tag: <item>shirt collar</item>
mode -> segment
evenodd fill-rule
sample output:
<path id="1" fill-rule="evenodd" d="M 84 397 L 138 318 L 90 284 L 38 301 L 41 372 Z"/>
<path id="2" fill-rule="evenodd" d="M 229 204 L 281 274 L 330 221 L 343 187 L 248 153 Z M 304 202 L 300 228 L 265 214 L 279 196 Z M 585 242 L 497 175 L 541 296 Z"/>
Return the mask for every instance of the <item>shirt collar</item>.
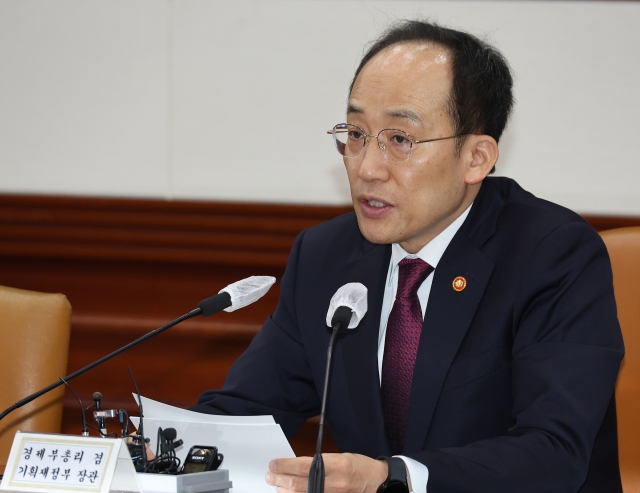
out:
<path id="1" fill-rule="evenodd" d="M 418 252 L 415 254 L 409 254 L 403 247 L 396 243 L 392 244 L 392 270 L 396 268 L 400 261 L 406 258 L 419 258 L 423 260 L 435 269 L 444 252 L 455 235 L 466 219 L 473 204 L 472 204 L 444 230 L 434 238 Z"/>

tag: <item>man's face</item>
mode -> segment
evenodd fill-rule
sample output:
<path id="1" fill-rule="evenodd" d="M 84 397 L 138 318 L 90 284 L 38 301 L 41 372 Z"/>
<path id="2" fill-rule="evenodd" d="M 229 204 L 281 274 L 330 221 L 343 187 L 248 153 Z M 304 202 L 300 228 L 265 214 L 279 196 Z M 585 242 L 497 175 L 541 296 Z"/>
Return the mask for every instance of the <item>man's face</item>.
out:
<path id="1" fill-rule="evenodd" d="M 456 153 L 455 139 L 418 144 L 414 144 L 409 160 L 402 163 L 387 162 L 375 139 L 371 138 L 359 158 L 344 158 L 349 180 L 353 203 L 361 232 L 371 243 L 400 243 L 408 252 L 415 253 L 444 229 L 472 202 L 474 195 L 464 179 L 468 163 Z M 455 134 L 446 108 L 452 83 L 449 51 L 438 45 L 413 42 L 392 45 L 378 54 L 367 63 L 356 79 L 348 104 L 347 122 L 358 126 L 368 134 L 377 135 L 380 130 L 390 128 L 403 130 L 416 141 L 451 136 Z"/>

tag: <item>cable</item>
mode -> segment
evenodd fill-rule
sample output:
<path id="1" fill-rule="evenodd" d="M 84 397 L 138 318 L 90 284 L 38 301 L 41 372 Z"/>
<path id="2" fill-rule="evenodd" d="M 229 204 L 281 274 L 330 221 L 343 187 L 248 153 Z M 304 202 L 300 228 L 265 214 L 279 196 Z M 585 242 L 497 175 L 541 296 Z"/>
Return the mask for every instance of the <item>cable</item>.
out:
<path id="1" fill-rule="evenodd" d="M 159 451 L 160 453 L 160 447 L 162 436 L 162 428 L 159 427 L 157 433 L 157 441 L 156 445 L 155 458 L 154 460 L 158 459 L 160 456 Z"/>
<path id="2" fill-rule="evenodd" d="M 66 386 L 71 391 L 78 401 L 80 405 L 81 412 L 83 424 L 82 432 L 82 436 L 89 436 L 89 434 L 87 426 L 84 407 L 78 395 L 62 376 L 60 379 Z"/>
<path id="3" fill-rule="evenodd" d="M 138 398 L 138 404 L 140 412 L 140 419 L 139 426 L 137 431 L 141 438 L 141 445 L 142 449 L 141 458 L 143 466 L 143 469 L 147 469 L 146 441 L 144 437 L 143 416 L 143 407 L 141 397 L 138 386 L 132 372 L 130 366 L 127 366 L 128 370 L 136 391 Z"/>
<path id="4" fill-rule="evenodd" d="M 140 412 L 140 420 L 138 430 L 138 434 L 141 439 L 141 459 L 143 472 L 152 472 L 172 474 L 177 474 L 180 466 L 181 462 L 175 455 L 175 451 L 171 450 L 168 454 L 157 455 L 158 450 L 156 450 L 156 458 L 150 461 L 147 460 L 146 445 L 147 442 L 144 436 L 143 416 L 144 417 L 141 395 L 136 381 L 133 375 L 132 369 L 128 366 L 128 370 L 136 391 L 138 398 L 138 404 Z M 166 471 L 161 471 L 157 470 L 157 466 L 167 462 L 171 462 Z M 176 469 L 172 471 L 172 466 L 175 465 Z M 158 438 L 158 445 L 160 441 Z"/>
<path id="5" fill-rule="evenodd" d="M 90 428 L 96 431 L 100 434 L 101 437 L 106 438 L 118 438 L 118 436 L 117 432 L 111 432 L 107 434 L 104 434 L 101 430 L 96 427 L 92 425 L 86 425 Z"/>
<path id="6" fill-rule="evenodd" d="M 158 428 L 157 436 L 156 457 L 149 462 L 144 470 L 144 472 L 163 474 L 179 474 L 181 463 L 180 459 L 176 455 L 174 450 L 170 450 L 167 452 L 162 452 L 163 448 L 162 444 L 165 437 L 162 428 Z"/>

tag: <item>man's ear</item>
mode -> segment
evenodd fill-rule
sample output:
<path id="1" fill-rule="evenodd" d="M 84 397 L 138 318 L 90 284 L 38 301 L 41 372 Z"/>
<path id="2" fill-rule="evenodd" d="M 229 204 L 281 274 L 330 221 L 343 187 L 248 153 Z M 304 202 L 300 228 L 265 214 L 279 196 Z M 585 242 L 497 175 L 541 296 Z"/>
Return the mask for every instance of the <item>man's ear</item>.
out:
<path id="1" fill-rule="evenodd" d="M 497 142 L 493 137 L 486 135 L 480 135 L 470 134 L 464 142 L 461 152 L 468 164 L 465 175 L 465 182 L 471 185 L 479 183 L 489 174 L 494 167 L 499 157 L 499 151 Z"/>

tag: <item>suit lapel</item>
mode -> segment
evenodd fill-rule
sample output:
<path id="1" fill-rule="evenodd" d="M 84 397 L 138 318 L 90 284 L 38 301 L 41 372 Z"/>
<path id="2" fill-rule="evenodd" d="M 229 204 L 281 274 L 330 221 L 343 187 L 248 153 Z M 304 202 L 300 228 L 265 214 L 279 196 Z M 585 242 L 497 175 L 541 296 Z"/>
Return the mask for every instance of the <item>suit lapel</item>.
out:
<path id="1" fill-rule="evenodd" d="M 421 335 L 413 378 L 404 452 L 410 453 L 422 450 L 445 378 L 461 343 L 470 325 L 495 265 L 467 237 L 461 229 L 455 236 L 435 270 Z M 453 280 L 459 276 L 465 277 L 467 283 L 466 288 L 460 292 L 453 289 Z"/>
<path id="2" fill-rule="evenodd" d="M 341 355 L 343 360 L 349 392 L 360 430 L 363 448 L 360 452 L 372 456 L 390 453 L 385 430 L 381 403 L 377 356 L 380 319 L 380 309 L 383 301 L 385 281 L 390 260 L 391 250 L 390 245 L 374 245 L 365 241 L 365 252 L 361 258 L 343 268 L 340 285 L 349 282 L 360 282 L 368 288 L 368 309 L 367 313 L 357 328 L 349 331 L 341 337 L 336 350 L 336 356 Z"/>

